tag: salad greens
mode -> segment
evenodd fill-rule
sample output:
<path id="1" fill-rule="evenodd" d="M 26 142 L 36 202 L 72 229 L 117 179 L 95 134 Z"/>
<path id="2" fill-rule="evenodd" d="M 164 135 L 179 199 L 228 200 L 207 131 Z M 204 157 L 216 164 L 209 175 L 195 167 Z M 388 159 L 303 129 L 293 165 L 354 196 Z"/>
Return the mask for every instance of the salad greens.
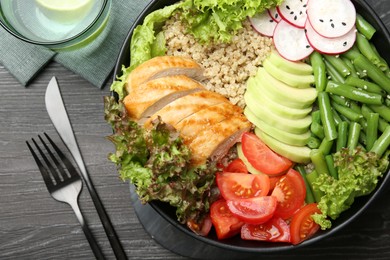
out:
<path id="1" fill-rule="evenodd" d="M 350 207 L 356 197 L 367 195 L 371 193 L 375 188 L 378 180 L 386 170 L 389 164 L 388 154 L 380 158 L 376 153 L 370 152 L 365 152 L 360 146 L 354 149 L 343 148 L 338 152 L 333 155 L 335 165 L 338 171 L 338 179 L 326 174 L 320 174 L 313 184 L 313 188 L 320 191 L 324 194 L 321 198 L 317 206 L 321 210 L 322 214 L 316 214 L 312 216 L 316 223 L 320 225 L 323 230 L 331 227 L 331 221 L 327 217 L 335 219 L 344 211 Z"/>
<path id="2" fill-rule="evenodd" d="M 143 24 L 136 27 L 133 33 L 130 46 L 130 51 L 131 55 L 130 59 L 131 63 L 128 68 L 122 67 L 122 76 L 112 84 L 111 90 L 116 92 L 121 100 L 126 95 L 124 85 L 128 74 L 136 67 L 142 63 L 156 56 L 164 55 L 166 52 L 164 38 L 161 32 L 161 28 L 165 21 L 171 17 L 174 13 L 179 12 L 180 18 L 188 26 L 188 30 L 200 43 L 207 44 L 215 42 L 229 42 L 238 29 L 242 28 L 242 23 L 248 16 L 250 17 L 257 13 L 280 4 L 284 1 L 282 0 L 259 0 L 255 1 L 251 0 L 184 0 L 175 4 L 156 10 L 145 17 Z"/>
<path id="3" fill-rule="evenodd" d="M 114 97 L 105 97 L 105 120 L 110 123 L 114 130 L 114 134 L 109 137 L 116 148 L 116 152 L 109 155 L 109 159 L 118 165 L 120 177 L 124 180 L 128 180 L 135 185 L 137 194 L 143 203 L 153 200 L 168 202 L 173 206 L 177 208 L 176 213 L 179 221 L 185 223 L 190 220 L 200 223 L 208 211 L 210 204 L 214 199 L 211 190 L 214 184 L 216 166 L 210 163 L 194 168 L 190 167 L 189 163 L 191 156 L 190 150 L 184 145 L 177 131 L 172 127 L 156 119 L 151 130 L 146 130 L 127 117 L 127 112 L 122 102 L 117 102 Z"/>

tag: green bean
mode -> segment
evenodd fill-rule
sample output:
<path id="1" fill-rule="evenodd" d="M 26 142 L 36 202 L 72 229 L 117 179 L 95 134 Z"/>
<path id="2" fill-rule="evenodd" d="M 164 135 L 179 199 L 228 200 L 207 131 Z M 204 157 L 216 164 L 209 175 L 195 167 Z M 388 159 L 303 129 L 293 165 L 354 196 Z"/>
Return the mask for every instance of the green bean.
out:
<path id="1" fill-rule="evenodd" d="M 339 151 L 343 148 L 347 146 L 348 133 L 348 129 L 349 123 L 344 121 L 338 125 L 338 137 L 336 141 L 336 150 Z"/>
<path id="2" fill-rule="evenodd" d="M 374 34 L 375 34 L 376 30 L 371 24 L 364 19 L 361 15 L 357 14 L 356 17 L 356 27 L 358 31 L 362 34 L 369 40 L 371 39 Z"/>
<path id="3" fill-rule="evenodd" d="M 311 126 L 310 127 L 311 132 L 317 137 L 322 140 L 325 136 L 324 134 L 324 130 L 323 126 L 316 122 L 312 122 Z"/>
<path id="4" fill-rule="evenodd" d="M 354 87 L 346 84 L 341 84 L 333 81 L 329 81 L 326 87 L 326 92 L 336 94 L 362 103 L 369 104 L 380 105 L 383 101 L 383 97 L 380 95 L 375 93 L 371 93 Z"/>
<path id="5" fill-rule="evenodd" d="M 338 179 L 338 173 L 334 164 L 333 156 L 330 154 L 325 156 L 325 161 L 327 165 L 328 170 L 330 175 L 331 176 L 336 179 Z"/>
<path id="6" fill-rule="evenodd" d="M 366 150 L 366 148 L 365 148 L 367 144 L 367 136 L 364 132 L 360 132 L 359 137 L 358 145 L 357 146 L 361 145 L 359 146 L 363 148 Z"/>
<path id="7" fill-rule="evenodd" d="M 347 99 L 343 96 L 342 96 L 335 94 L 331 94 L 330 97 L 332 101 L 338 104 L 343 106 L 350 107 L 350 100 Z"/>
<path id="8" fill-rule="evenodd" d="M 329 140 L 326 138 L 324 138 L 321 143 L 318 149 L 320 151 L 325 155 L 331 154 L 330 153 L 333 147 L 334 140 Z"/>
<path id="9" fill-rule="evenodd" d="M 297 164 L 296 169 L 301 175 L 304 181 L 306 188 L 306 193 L 305 202 L 309 204 L 315 202 L 315 199 L 311 189 L 310 184 L 309 184 L 306 176 L 307 174 L 305 169 L 303 165 L 298 165 Z"/>
<path id="10" fill-rule="evenodd" d="M 366 105 L 363 104 L 361 108 L 362 113 L 364 117 L 368 120 L 368 117 L 369 113 L 374 113 L 374 111 Z M 384 119 L 380 118 L 379 117 L 378 126 L 379 131 L 384 132 L 387 126 L 389 125 Z"/>
<path id="11" fill-rule="evenodd" d="M 348 67 L 351 73 L 350 77 L 354 77 L 358 78 L 359 77 L 355 68 L 352 62 L 347 58 L 343 56 L 341 56 L 341 58 Z"/>
<path id="12" fill-rule="evenodd" d="M 317 149 L 313 149 L 310 154 L 310 156 L 311 160 L 314 165 L 316 171 L 317 171 L 319 175 L 323 174 L 330 175 L 330 173 L 329 173 L 325 159 L 325 155 L 321 151 Z"/>
<path id="13" fill-rule="evenodd" d="M 365 57 L 362 55 L 359 56 L 353 60 L 356 68 L 361 68 L 359 69 L 365 70 L 369 78 L 370 78 L 388 93 L 390 93 L 390 78 L 389 78 L 377 67 Z"/>
<path id="14" fill-rule="evenodd" d="M 349 127 L 349 131 L 347 143 L 347 148 L 351 149 L 355 149 L 357 146 L 359 139 L 361 128 L 360 124 L 356 122 L 351 122 L 350 126 Z"/>
<path id="15" fill-rule="evenodd" d="M 390 122 L 390 108 L 384 105 L 369 105 L 369 106 L 373 111 L 377 113 L 384 119 L 388 122 Z"/>
<path id="16" fill-rule="evenodd" d="M 337 126 L 343 121 L 340 116 L 336 110 L 332 108 L 332 112 L 335 124 Z"/>
<path id="17" fill-rule="evenodd" d="M 375 141 L 377 140 L 378 130 L 379 114 L 377 113 L 369 113 L 367 120 L 367 124 L 366 145 L 367 150 L 371 150 L 371 149 L 373 146 Z"/>
<path id="18" fill-rule="evenodd" d="M 331 103 L 331 104 L 334 109 L 338 112 L 340 113 L 340 117 L 344 116 L 346 118 L 351 121 L 353 121 L 357 122 L 362 116 L 361 114 L 357 113 L 353 110 L 352 109 L 338 104 L 334 102 Z M 347 121 L 345 120 L 344 120 L 342 121 Z"/>
<path id="19" fill-rule="evenodd" d="M 314 136 L 310 136 L 308 139 L 307 144 L 306 144 L 309 148 L 314 149 L 320 148 L 319 147 L 321 143 L 321 142 L 318 138 Z"/>
<path id="20" fill-rule="evenodd" d="M 345 82 L 345 78 L 337 71 L 333 65 L 326 60 L 324 60 L 326 66 L 326 70 L 328 74 L 329 75 L 331 80 L 333 80 L 337 82 L 343 83 Z"/>
<path id="21" fill-rule="evenodd" d="M 318 103 L 321 117 L 321 121 L 323 125 L 325 137 L 329 140 L 333 140 L 337 138 L 337 132 L 332 112 L 328 93 L 324 92 L 319 92 L 318 95 Z"/>
<path id="22" fill-rule="evenodd" d="M 349 76 L 351 73 L 349 68 L 340 57 L 341 56 L 327 55 L 323 55 L 323 56 L 325 59 L 327 61 L 335 68 L 338 73 L 344 77 Z"/>
<path id="23" fill-rule="evenodd" d="M 352 61 L 356 58 L 360 56 L 361 54 L 359 50 L 355 44 L 352 48 L 351 48 L 346 52 L 342 54 L 342 56 L 347 58 Z"/>
<path id="24" fill-rule="evenodd" d="M 359 104 L 353 101 L 350 101 L 349 103 L 349 107 L 354 111 L 357 113 L 361 114 L 361 110 L 360 105 L 357 105 Z"/>
<path id="25" fill-rule="evenodd" d="M 320 111 L 318 110 L 314 110 L 316 111 L 312 111 L 311 115 L 312 119 L 312 122 L 317 122 L 315 123 L 321 124 L 321 118 Z"/>
<path id="26" fill-rule="evenodd" d="M 385 72 L 389 71 L 389 67 L 385 59 L 380 55 L 375 46 L 372 42 L 370 44 L 373 51 L 377 56 L 379 60 L 379 64 L 378 62 L 377 67 L 378 67 L 384 72 Z"/>
<path id="27" fill-rule="evenodd" d="M 361 53 L 370 61 L 374 64 L 377 65 L 379 64 L 380 60 L 376 53 L 373 50 L 367 38 L 365 38 L 362 34 L 358 33 L 356 35 L 356 44 L 358 47 Z"/>
<path id="28" fill-rule="evenodd" d="M 385 102 L 384 102 L 387 107 L 390 107 L 390 101 L 389 97 L 386 97 L 385 100 Z"/>
<path id="29" fill-rule="evenodd" d="M 383 157 L 382 156 L 390 145 L 390 126 L 387 126 L 385 130 L 381 135 L 375 142 L 373 146 L 370 150 L 371 152 L 375 152 L 379 157 Z"/>
<path id="30" fill-rule="evenodd" d="M 313 71 L 315 83 L 315 88 L 316 86 L 317 91 L 322 91 L 325 89 L 327 80 L 326 73 L 326 67 L 321 54 L 315 51 L 310 56 L 310 60 Z"/>
<path id="31" fill-rule="evenodd" d="M 316 202 L 320 202 L 321 199 L 324 194 L 323 192 L 318 189 L 317 190 L 314 186 L 314 184 L 318 177 L 319 176 L 316 170 L 314 170 L 311 172 L 306 174 L 306 178 L 310 186 L 314 197 Z"/>
<path id="32" fill-rule="evenodd" d="M 383 95 L 385 94 L 385 91 L 375 83 L 371 82 L 361 79 L 354 77 L 350 76 L 346 78 L 345 84 L 346 84 L 360 88 L 369 92 L 378 94 Z"/>

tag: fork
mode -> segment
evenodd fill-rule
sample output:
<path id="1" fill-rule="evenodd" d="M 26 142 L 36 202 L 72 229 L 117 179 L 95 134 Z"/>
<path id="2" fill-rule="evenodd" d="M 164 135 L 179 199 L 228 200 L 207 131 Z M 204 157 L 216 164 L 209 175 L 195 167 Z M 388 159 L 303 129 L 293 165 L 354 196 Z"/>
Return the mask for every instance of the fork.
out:
<path id="1" fill-rule="evenodd" d="M 27 140 L 26 143 L 33 157 L 36 162 L 41 173 L 44 181 L 50 194 L 55 200 L 69 204 L 74 211 L 78 220 L 96 258 L 97 259 L 106 259 L 91 232 L 80 210 L 78 203 L 78 198 L 82 188 L 82 180 L 74 167 L 48 135 L 45 132 L 44 134 L 57 154 L 57 157 L 56 157 L 39 134 L 38 137 L 43 145 L 47 153 L 50 157 L 50 159 L 47 157 L 41 148 L 33 138 L 31 139 L 42 158 L 43 158 L 44 164 L 39 158 Z M 62 163 L 61 164 L 57 158 L 61 159 Z"/>

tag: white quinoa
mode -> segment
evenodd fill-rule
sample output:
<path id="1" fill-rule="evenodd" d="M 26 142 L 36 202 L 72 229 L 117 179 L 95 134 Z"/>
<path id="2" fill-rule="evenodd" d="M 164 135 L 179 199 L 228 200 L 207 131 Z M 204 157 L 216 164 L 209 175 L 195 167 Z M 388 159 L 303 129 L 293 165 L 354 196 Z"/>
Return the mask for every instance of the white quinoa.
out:
<path id="1" fill-rule="evenodd" d="M 229 44 L 222 44 L 202 45 L 196 42 L 193 36 L 187 33 L 185 27 L 175 15 L 167 21 L 163 28 L 166 41 L 167 55 L 190 57 L 200 64 L 205 70 L 204 76 L 206 77 L 205 85 L 207 89 L 221 94 L 228 98 L 232 103 L 241 107 L 245 107 L 245 104 L 243 96 L 245 92 L 247 79 L 256 74 L 258 68 L 271 51 L 272 45 L 272 41 L 269 37 L 264 37 L 255 32 L 251 26 L 249 21 L 244 21 L 242 30 L 241 28 Z"/>

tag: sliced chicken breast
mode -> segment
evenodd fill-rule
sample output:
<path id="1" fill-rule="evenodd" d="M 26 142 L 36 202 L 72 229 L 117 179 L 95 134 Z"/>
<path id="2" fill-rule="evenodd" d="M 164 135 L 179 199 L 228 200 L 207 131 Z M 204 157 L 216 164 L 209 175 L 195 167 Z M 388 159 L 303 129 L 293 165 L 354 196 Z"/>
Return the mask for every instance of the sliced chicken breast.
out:
<path id="1" fill-rule="evenodd" d="M 132 119 L 137 121 L 143 117 L 149 117 L 171 102 L 179 98 L 191 93 L 205 89 L 202 84 L 184 75 L 177 75 L 175 76 L 170 76 L 154 79 L 146 82 L 132 89 L 123 101 L 129 115 Z"/>
<path id="2" fill-rule="evenodd" d="M 134 87 L 138 86 L 147 81 L 158 78 L 163 77 L 175 75 L 185 75 L 196 80 L 201 81 L 203 78 L 203 70 L 198 63 L 191 59 L 177 56 L 158 56 L 147 61 L 143 63 L 137 67 L 131 72 L 127 78 L 126 83 L 126 89 L 129 94 Z"/>
<path id="3" fill-rule="evenodd" d="M 192 158 L 191 163 L 194 165 L 199 165 L 205 163 L 208 158 L 217 161 L 222 158 L 235 143 L 240 140 L 242 133 L 250 129 L 251 125 L 244 115 L 240 114 L 233 114 L 232 116 L 216 124 L 209 128 L 204 131 L 199 132 L 195 138 L 188 143 L 186 143 L 192 152 Z"/>
<path id="4" fill-rule="evenodd" d="M 180 121 L 188 116 L 208 107 L 216 104 L 225 102 L 229 102 L 225 97 L 221 95 L 207 90 L 203 90 L 181 97 L 170 103 L 157 112 L 149 118 L 143 118 L 139 120 L 139 123 L 144 125 L 146 128 L 150 128 L 151 121 L 160 116 L 163 121 L 173 126 L 180 122 Z"/>

